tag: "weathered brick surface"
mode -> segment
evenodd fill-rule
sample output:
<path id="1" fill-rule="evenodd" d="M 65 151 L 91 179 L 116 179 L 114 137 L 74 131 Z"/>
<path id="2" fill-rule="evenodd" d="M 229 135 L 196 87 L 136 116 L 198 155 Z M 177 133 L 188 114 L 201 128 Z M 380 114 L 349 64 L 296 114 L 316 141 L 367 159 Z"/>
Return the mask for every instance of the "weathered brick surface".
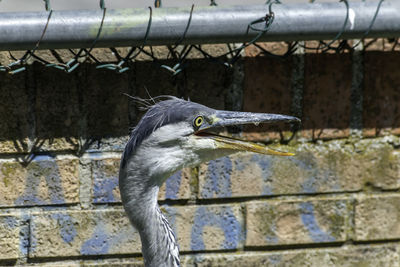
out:
<path id="1" fill-rule="evenodd" d="M 217 250 L 235 250 L 243 247 L 244 233 L 243 229 L 244 225 L 241 208 L 235 203 L 230 205 L 203 205 L 176 207 L 170 207 L 165 210 L 169 217 L 169 220 L 175 228 L 181 251 L 194 251 Z"/>
<path id="2" fill-rule="evenodd" d="M 264 196 L 294 194 L 308 194 L 332 192 L 346 192 L 363 190 L 365 184 L 384 189 L 400 189 L 400 153 L 388 143 L 365 140 L 353 144 L 346 144 L 346 141 L 333 141 L 318 145 L 306 144 L 300 145 L 294 148 L 296 155 L 291 157 L 281 157 L 255 154 L 251 153 L 241 153 L 211 161 L 200 166 L 199 173 L 199 185 L 198 198 L 224 198 L 250 196 Z M 282 146 L 281 150 L 289 150 Z"/>
<path id="3" fill-rule="evenodd" d="M 349 213 L 352 207 L 348 199 L 314 199 L 316 200 L 282 201 L 273 201 L 251 202 L 246 204 L 246 220 L 247 232 L 245 245 L 251 247 L 285 245 L 294 244 L 342 242 L 346 240 L 346 230 Z"/>
<path id="4" fill-rule="evenodd" d="M 131 86 L 129 72 L 127 73 L 120 74 L 102 69 L 97 69 L 92 66 L 86 66 L 86 72 L 85 89 L 81 84 L 81 88 L 83 91 L 82 95 L 85 104 L 86 126 L 87 128 L 86 133 L 89 137 L 99 139 L 105 137 L 116 137 L 127 136 L 129 127 L 130 127 L 129 114 L 129 98 L 122 93 L 130 94 Z M 100 147 L 102 142 L 98 143 Z"/>
<path id="5" fill-rule="evenodd" d="M 44 69 L 44 66 L 40 64 L 35 64 L 33 68 L 36 89 L 35 106 L 35 124 L 30 125 L 35 128 L 35 141 L 37 144 L 34 150 L 76 150 L 78 145 L 77 137 L 79 138 L 81 130 L 82 107 L 80 107 L 80 93 L 78 89 L 79 80 L 77 74 L 69 74 L 53 68 L 48 68 Z"/>
<path id="6" fill-rule="evenodd" d="M 250 112 L 261 112 L 286 114 L 290 114 L 291 108 L 291 74 L 292 62 L 290 59 L 284 60 L 268 57 L 247 57 L 244 61 L 245 79 L 243 97 L 243 110 Z M 243 135 L 250 140 L 259 140 L 280 139 L 279 131 L 289 129 L 284 125 L 276 124 L 273 126 L 266 125 L 254 126 L 245 126 Z"/>
<path id="7" fill-rule="evenodd" d="M 114 209 L 112 210 L 84 211 L 58 211 L 33 214 L 31 222 L 31 240 L 30 257 L 63 257 L 85 255 L 96 255 L 140 253 L 141 247 L 139 235 L 130 224 L 123 210 Z M 176 233 L 181 251 L 228 250 L 242 248 L 244 238 L 243 227 L 243 221 L 239 205 L 212 205 L 210 206 L 191 206 L 177 207 L 163 206 L 162 210 L 167 214 L 172 227 Z"/>
<path id="8" fill-rule="evenodd" d="M 355 207 L 355 240 L 373 240 L 396 239 L 400 238 L 400 194 L 393 194 L 384 196 L 386 195 L 367 196 L 358 198 Z"/>
<path id="9" fill-rule="evenodd" d="M 93 203 L 120 203 L 121 199 L 118 184 L 118 178 L 120 162 L 120 158 L 105 158 L 99 157 L 98 159 L 94 159 L 91 164 L 92 168 L 93 190 Z M 177 172 L 168 179 L 166 181 L 160 189 L 159 196 L 159 200 L 172 199 L 189 199 L 191 194 L 190 187 L 190 183 L 192 179 L 192 170 L 188 168 Z"/>
<path id="10" fill-rule="evenodd" d="M 363 132 L 365 136 L 376 136 L 388 134 L 400 134 L 400 80 L 398 79 L 400 71 L 397 67 L 400 60 L 400 54 L 397 52 L 370 52 L 365 54 L 365 61 L 363 104 Z"/>
<path id="11" fill-rule="evenodd" d="M 369 54 L 372 51 L 376 51 L 383 52 L 381 51 L 389 52 L 396 51 L 400 51 L 400 46 L 398 42 L 396 39 L 382 38 L 373 39 L 371 38 L 365 38 L 363 42 L 365 51 L 369 52 L 365 54 Z"/>
<path id="12" fill-rule="evenodd" d="M 25 85 L 26 73 L 18 76 L 11 76 L 3 72 L 0 72 L 0 149 L 0 153 L 11 153 L 28 151 L 28 137 L 30 133 L 29 123 L 30 119 L 30 101 L 28 91 Z M 0 56 L 4 54 L 1 52 Z"/>
<path id="13" fill-rule="evenodd" d="M 138 253 L 141 251 L 139 235 L 131 226 L 123 210 L 116 210 L 109 211 L 63 211 L 45 212 L 33 215 L 31 221 L 31 246 L 29 256 L 34 258 L 39 257 L 63 257 L 83 255 L 96 255 L 113 254 Z"/>
<path id="14" fill-rule="evenodd" d="M 269 57 L 269 55 L 265 55 L 265 52 L 262 50 L 263 49 L 271 53 L 277 55 L 284 55 L 287 51 L 287 47 L 288 47 L 287 43 L 283 42 L 257 42 L 257 45 L 261 47 L 262 49 L 261 49 L 256 46 L 255 45 L 251 45 L 245 48 L 245 55 L 248 57 L 265 56 Z"/>
<path id="15" fill-rule="evenodd" d="M 9 160 L 0 162 L 0 206 L 10 206 L 45 205 L 75 203 L 79 201 L 78 158 L 55 158 L 47 156 L 38 156 L 25 167 L 17 161 Z"/>
<path id="16" fill-rule="evenodd" d="M 188 98 L 192 101 L 201 103 L 210 107 L 220 109 L 224 109 L 225 105 L 224 95 L 231 80 L 231 70 L 220 64 L 215 64 L 209 65 L 205 59 L 190 60 L 190 64 L 184 64 L 183 68 L 186 73 L 184 76 L 176 76 L 171 78 L 171 73 L 164 68 L 154 67 L 154 63 L 146 62 L 136 62 L 134 73 L 135 73 L 134 82 L 136 90 L 135 94 L 143 98 L 149 98 L 148 91 L 151 96 L 166 95 L 172 95 L 180 97 Z M 172 68 L 177 62 L 173 60 L 160 61 L 160 63 Z"/>
<path id="17" fill-rule="evenodd" d="M 353 246 L 331 249 L 312 249 L 276 252 L 252 252 L 229 254 L 202 254 L 194 256 L 186 261 L 186 266 L 195 266 L 199 267 L 214 266 L 228 266 L 233 267 L 250 266 L 257 267 L 266 266 L 281 267 L 285 266 L 334 267 L 351 267 L 358 266 L 373 267 L 377 266 L 388 267 L 396 267 L 400 266 L 399 258 L 400 256 L 400 249 L 398 244 L 393 245 L 365 246 L 357 247 Z"/>
<path id="18" fill-rule="evenodd" d="M 4 260 L 17 259 L 20 253 L 20 242 L 21 222 L 19 217 L 14 215 L 0 215 L 0 260 Z"/>
<path id="19" fill-rule="evenodd" d="M 305 76 L 303 100 L 302 136 L 311 139 L 318 139 L 347 137 L 349 133 L 351 102 L 350 103 L 351 89 L 350 91 L 352 77 L 351 54 L 306 54 L 305 59 Z"/>

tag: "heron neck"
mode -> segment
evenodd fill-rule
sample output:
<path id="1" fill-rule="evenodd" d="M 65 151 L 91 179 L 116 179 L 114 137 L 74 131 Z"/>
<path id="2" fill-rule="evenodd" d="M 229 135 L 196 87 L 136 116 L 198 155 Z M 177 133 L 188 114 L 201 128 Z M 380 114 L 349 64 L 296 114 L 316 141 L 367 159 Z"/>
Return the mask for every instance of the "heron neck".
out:
<path id="1" fill-rule="evenodd" d="M 132 224 L 139 232 L 142 244 L 142 252 L 146 266 L 179 266 L 179 251 L 175 236 L 167 220 L 161 211 L 158 205 L 157 200 L 159 189 L 158 184 L 146 183 L 143 181 L 154 181 L 143 169 L 135 171 L 135 168 L 127 168 L 129 172 L 120 171 L 120 188 L 122 200 L 125 209 Z"/>

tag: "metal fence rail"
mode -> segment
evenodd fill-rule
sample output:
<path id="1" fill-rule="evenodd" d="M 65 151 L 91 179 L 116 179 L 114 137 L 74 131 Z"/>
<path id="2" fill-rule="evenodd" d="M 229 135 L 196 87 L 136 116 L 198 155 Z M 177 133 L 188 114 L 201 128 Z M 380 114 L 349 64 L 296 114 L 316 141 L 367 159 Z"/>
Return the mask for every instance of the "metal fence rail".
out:
<path id="1" fill-rule="evenodd" d="M 149 7 L 141 9 L 68 11 L 53 11 L 49 20 L 49 12 L 23 13 L 0 13 L 0 50 L 22 50 L 33 49 L 40 39 L 39 49 L 77 48 L 90 47 L 95 42 L 96 47 L 155 45 L 171 45 L 179 42 L 183 44 L 193 44 L 243 42 L 247 42 L 255 38 L 264 27 L 265 18 L 269 13 L 269 7 L 274 14 L 274 21 L 268 29 L 268 33 L 262 35 L 257 41 L 288 41 L 333 39 L 340 32 L 342 39 L 350 39 L 367 37 L 400 37 L 400 1 L 383 1 L 377 13 L 380 2 L 361 2 L 349 3 L 347 8 L 347 2 L 329 3 L 295 4 L 282 4 L 254 6 L 212 7 L 195 7 L 192 12 L 187 8 L 160 8 L 150 11 Z M 41 40 L 41 35 L 47 23 L 47 28 Z M 253 27 L 247 29 L 251 21 Z"/>

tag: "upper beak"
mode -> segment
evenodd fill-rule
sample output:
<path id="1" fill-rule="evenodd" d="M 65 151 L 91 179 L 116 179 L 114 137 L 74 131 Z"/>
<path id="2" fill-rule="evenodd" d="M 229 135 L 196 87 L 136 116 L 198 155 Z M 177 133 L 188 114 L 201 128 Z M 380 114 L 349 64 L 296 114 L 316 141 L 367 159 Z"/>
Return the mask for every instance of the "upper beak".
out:
<path id="1" fill-rule="evenodd" d="M 269 148 L 263 145 L 252 142 L 219 135 L 207 133 L 204 133 L 205 130 L 217 127 L 222 127 L 249 124 L 271 123 L 282 122 L 301 123 L 300 119 L 295 117 L 277 114 L 260 113 L 225 111 L 217 111 L 212 118 L 212 121 L 209 125 L 199 129 L 199 131 L 202 135 L 215 140 L 218 148 L 231 149 L 241 151 L 249 151 L 264 154 L 286 156 L 294 155 L 293 153 L 277 151 Z"/>
<path id="2" fill-rule="evenodd" d="M 292 122 L 299 123 L 302 121 L 296 117 L 284 115 L 277 114 L 261 113 L 243 112 L 229 111 L 220 111 L 218 110 L 215 115 L 215 121 L 213 121 L 213 126 L 217 127 L 221 127 L 237 125 L 252 124 L 266 123 L 287 122 Z"/>

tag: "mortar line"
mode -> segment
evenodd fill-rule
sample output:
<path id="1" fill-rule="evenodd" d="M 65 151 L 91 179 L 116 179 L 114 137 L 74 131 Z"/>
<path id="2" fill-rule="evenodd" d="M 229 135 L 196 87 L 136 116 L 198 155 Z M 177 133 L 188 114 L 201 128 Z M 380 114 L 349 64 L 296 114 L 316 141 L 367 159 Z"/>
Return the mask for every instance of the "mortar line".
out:
<path id="1" fill-rule="evenodd" d="M 360 139 L 362 138 L 363 120 L 363 90 L 364 68 L 364 60 L 363 53 L 364 47 L 363 42 L 359 42 L 359 40 L 354 40 L 354 42 L 358 43 L 354 48 L 352 52 L 352 71 L 351 92 L 351 96 L 350 103 L 351 101 L 350 122 L 350 136 L 353 138 Z"/>
<path id="2" fill-rule="evenodd" d="M 25 86 L 27 90 L 28 96 L 29 107 L 28 108 L 28 122 L 29 126 L 28 141 L 28 155 L 31 155 L 33 152 L 36 136 L 36 102 L 37 86 L 35 76 L 34 65 L 31 65 L 27 67 L 25 77 Z"/>
<path id="3" fill-rule="evenodd" d="M 91 208 L 92 190 L 92 181 L 91 183 L 92 175 L 90 161 L 84 157 L 86 148 L 86 142 L 88 141 L 87 130 L 87 116 L 88 118 L 85 95 L 85 91 L 88 87 L 88 66 L 84 66 L 81 72 L 78 72 L 76 77 L 78 81 L 76 88 L 78 96 L 80 114 L 81 114 L 78 124 L 79 124 L 79 146 L 78 150 L 76 154 L 79 158 L 78 173 L 79 187 L 78 202 L 78 206 L 82 209 L 87 209 Z"/>
<path id="4" fill-rule="evenodd" d="M 303 108 L 303 93 L 304 89 L 305 71 L 305 50 L 304 48 L 305 42 L 303 41 L 298 43 L 294 53 L 292 57 L 293 63 L 291 74 L 291 88 L 292 98 L 290 110 L 292 115 L 297 117 L 302 118 Z"/>

